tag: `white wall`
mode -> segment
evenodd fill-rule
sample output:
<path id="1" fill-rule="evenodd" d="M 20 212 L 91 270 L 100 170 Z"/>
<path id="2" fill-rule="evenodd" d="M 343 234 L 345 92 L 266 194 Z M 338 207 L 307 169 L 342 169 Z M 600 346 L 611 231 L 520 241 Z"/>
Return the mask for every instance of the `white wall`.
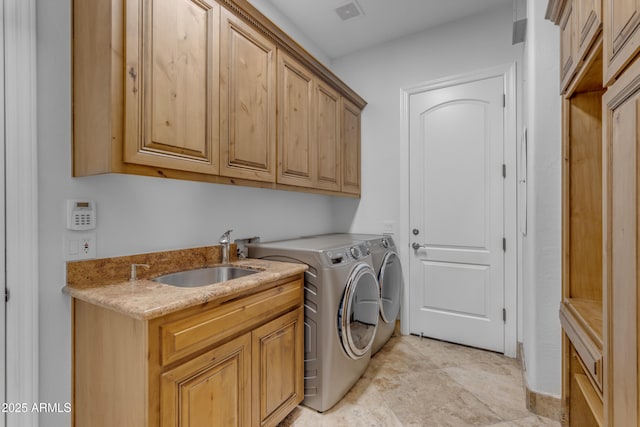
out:
<path id="1" fill-rule="evenodd" d="M 40 259 L 40 402 L 69 402 L 71 394 L 71 378 L 70 301 L 60 292 L 65 280 L 65 264 L 62 254 L 62 245 L 65 232 L 65 199 L 87 197 L 97 200 L 97 257 L 106 257 L 215 244 L 223 230 L 233 228 L 235 237 L 260 235 L 265 239 L 283 238 L 305 234 L 344 231 L 348 228 L 349 218 L 335 219 L 333 197 L 290 192 L 228 186 L 144 177 L 117 175 L 71 178 L 71 145 L 70 2 L 66 0 L 42 0 L 37 3 L 38 94 Z M 41 414 L 41 425 L 49 427 L 68 426 L 70 422 L 68 414 Z M 349 200 L 346 205 L 357 205 L 358 200 Z"/>
<path id="2" fill-rule="evenodd" d="M 528 132 L 529 147 L 528 170 L 528 234 L 523 239 L 523 267 L 522 271 L 524 298 L 523 310 L 524 324 L 523 335 L 528 385 L 533 390 L 559 397 L 561 389 L 561 338 L 558 312 L 561 295 L 561 135 L 560 121 L 561 115 L 559 89 L 559 30 L 549 21 L 544 20 L 546 2 L 527 1 L 528 20 L 525 77 L 525 92 L 524 119 Z"/>

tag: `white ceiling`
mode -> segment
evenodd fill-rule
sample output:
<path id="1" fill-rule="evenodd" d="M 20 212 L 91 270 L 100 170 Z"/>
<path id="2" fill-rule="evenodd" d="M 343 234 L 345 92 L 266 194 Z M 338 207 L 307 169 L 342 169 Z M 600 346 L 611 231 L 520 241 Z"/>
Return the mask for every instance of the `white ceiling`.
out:
<path id="1" fill-rule="evenodd" d="M 365 14 L 342 22 L 334 10 L 355 0 L 264 0 L 270 3 L 291 21 L 310 39 L 332 59 L 369 47 L 424 30 L 428 28 L 443 24 L 476 14 L 498 5 L 511 4 L 512 0 L 356 0 Z"/>

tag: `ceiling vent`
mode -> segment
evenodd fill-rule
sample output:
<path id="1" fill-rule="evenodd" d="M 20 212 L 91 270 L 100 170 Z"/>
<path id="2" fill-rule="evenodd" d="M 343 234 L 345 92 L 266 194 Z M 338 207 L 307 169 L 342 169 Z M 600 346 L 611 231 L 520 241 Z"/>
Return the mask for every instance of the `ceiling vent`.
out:
<path id="1" fill-rule="evenodd" d="M 364 13 L 362 9 L 356 1 L 352 1 L 341 6 L 335 9 L 335 11 L 340 18 L 344 21 L 364 15 Z"/>

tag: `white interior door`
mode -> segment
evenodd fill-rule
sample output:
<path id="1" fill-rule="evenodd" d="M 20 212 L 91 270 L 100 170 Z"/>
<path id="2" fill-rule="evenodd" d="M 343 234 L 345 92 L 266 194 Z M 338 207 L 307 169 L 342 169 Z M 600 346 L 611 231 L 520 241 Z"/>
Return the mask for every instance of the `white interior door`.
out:
<path id="1" fill-rule="evenodd" d="M 410 235 L 412 246 L 410 261 L 410 329 L 413 333 L 504 353 L 504 254 L 503 250 L 504 214 L 503 144 L 504 140 L 504 76 L 498 76 L 426 91 L 411 95 L 409 106 L 410 194 Z"/>

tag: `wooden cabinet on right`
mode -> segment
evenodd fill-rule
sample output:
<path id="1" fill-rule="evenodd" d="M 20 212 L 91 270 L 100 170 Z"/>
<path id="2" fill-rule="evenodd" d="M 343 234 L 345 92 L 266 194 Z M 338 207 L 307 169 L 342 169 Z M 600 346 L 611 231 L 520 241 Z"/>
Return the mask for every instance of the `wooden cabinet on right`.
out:
<path id="1" fill-rule="evenodd" d="M 606 349 L 605 356 L 606 371 L 604 380 L 605 394 L 605 411 L 609 426 L 639 426 L 640 399 L 638 373 L 640 360 L 638 350 L 639 336 L 638 303 L 640 296 L 638 285 L 639 252 L 638 204 L 640 200 L 638 181 L 640 177 L 640 165 L 638 161 L 640 142 L 640 124 L 638 120 L 640 116 L 640 63 L 637 59 L 609 89 L 604 97 L 604 179 L 604 273 L 606 326 L 604 332 Z"/>
<path id="2" fill-rule="evenodd" d="M 582 427 L 640 427 L 640 292 L 638 284 L 640 265 L 640 147 L 640 0 L 604 0 L 600 16 L 600 1 L 582 0 L 550 0 L 546 16 L 559 25 L 563 24 L 568 8 L 573 7 L 572 18 L 575 31 L 571 47 L 575 70 L 567 77 L 561 73 L 563 96 L 563 280 L 560 318 L 563 329 L 563 374 L 562 381 L 563 425 Z M 560 57 L 563 67 L 568 57 L 564 50 Z M 568 44 L 561 30 L 561 46 Z"/>

